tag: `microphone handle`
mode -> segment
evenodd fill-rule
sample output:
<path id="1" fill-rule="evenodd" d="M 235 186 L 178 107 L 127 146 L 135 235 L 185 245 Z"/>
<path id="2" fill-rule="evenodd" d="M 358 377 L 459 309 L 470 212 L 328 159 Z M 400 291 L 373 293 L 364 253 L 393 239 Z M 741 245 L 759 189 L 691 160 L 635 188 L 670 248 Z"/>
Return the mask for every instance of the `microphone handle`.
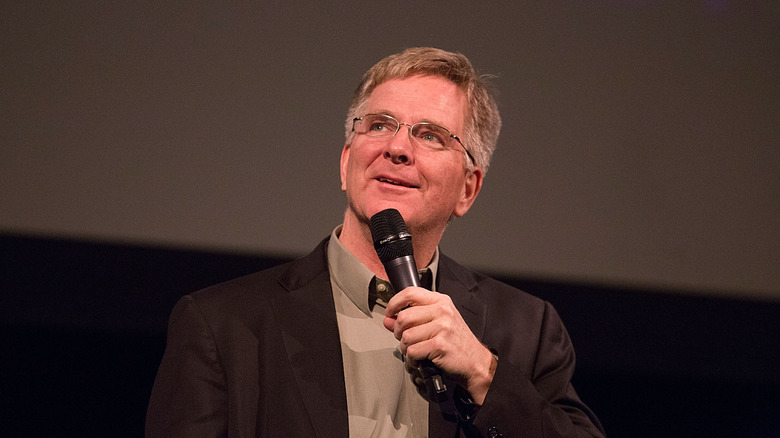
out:
<path id="1" fill-rule="evenodd" d="M 396 292 L 411 286 L 421 287 L 416 268 L 416 263 L 412 255 L 407 255 L 387 261 L 384 265 L 389 280 Z M 433 401 L 443 401 L 447 388 L 443 380 L 442 372 L 430 359 L 425 359 L 417 362 L 418 366 L 418 370 L 424 379 L 427 389 L 429 399 Z"/>
<path id="2" fill-rule="evenodd" d="M 396 292 L 412 286 L 419 287 L 421 286 L 416 267 L 416 263 L 414 259 L 413 255 L 407 255 L 387 261 L 384 265 L 389 280 Z"/>

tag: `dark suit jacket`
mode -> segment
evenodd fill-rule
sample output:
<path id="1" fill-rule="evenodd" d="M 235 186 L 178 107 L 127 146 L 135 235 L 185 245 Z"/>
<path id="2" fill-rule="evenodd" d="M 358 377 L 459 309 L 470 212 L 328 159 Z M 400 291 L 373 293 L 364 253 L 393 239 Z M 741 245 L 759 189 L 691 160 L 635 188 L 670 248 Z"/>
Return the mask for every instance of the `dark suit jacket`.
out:
<path id="1" fill-rule="evenodd" d="M 146 437 L 348 437 L 348 418 L 339 335 L 326 257 L 327 239 L 305 258 L 187 295 L 178 302 L 170 318 L 167 345 L 147 410 Z M 459 421 L 451 402 L 431 404 L 429 421 L 430 437 L 481 436 L 530 437 L 603 436 L 598 420 L 579 399 L 570 383 L 574 367 L 574 353 L 564 326 L 550 304 L 459 265 L 441 255 L 438 273 L 438 290 L 448 293 L 472 330 L 499 358 L 494 380 L 482 407 L 472 422 Z"/>

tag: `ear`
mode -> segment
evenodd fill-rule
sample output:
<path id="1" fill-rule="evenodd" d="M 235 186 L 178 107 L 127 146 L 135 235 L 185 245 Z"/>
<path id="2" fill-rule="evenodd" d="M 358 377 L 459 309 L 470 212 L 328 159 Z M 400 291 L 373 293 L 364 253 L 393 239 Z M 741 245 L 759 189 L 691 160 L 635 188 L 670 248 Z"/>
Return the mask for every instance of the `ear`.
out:
<path id="1" fill-rule="evenodd" d="M 343 148 L 340 160 L 340 167 L 341 189 L 342 191 L 346 191 L 347 177 L 347 167 L 348 169 L 350 151 L 351 149 L 349 144 L 345 144 Z"/>
<path id="2" fill-rule="evenodd" d="M 476 199 L 482 185 L 483 179 L 483 175 L 481 169 L 475 167 L 473 171 L 468 172 L 465 177 L 463 191 L 460 199 L 457 204 L 453 213 L 454 216 L 459 217 L 464 216 Z"/>

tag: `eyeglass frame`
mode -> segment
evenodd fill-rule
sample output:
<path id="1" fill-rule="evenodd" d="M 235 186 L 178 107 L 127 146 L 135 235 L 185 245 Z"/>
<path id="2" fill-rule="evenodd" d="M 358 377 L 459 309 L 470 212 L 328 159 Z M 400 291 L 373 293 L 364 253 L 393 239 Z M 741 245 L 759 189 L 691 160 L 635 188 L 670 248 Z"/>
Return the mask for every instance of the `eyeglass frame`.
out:
<path id="1" fill-rule="evenodd" d="M 413 128 L 418 125 L 431 125 L 442 129 L 448 133 L 450 138 L 455 139 L 465 152 L 473 165 L 476 165 L 475 159 L 462 142 L 459 137 L 455 135 L 448 129 L 435 123 L 429 122 L 419 122 L 412 124 L 402 122 L 390 115 L 377 113 L 367 113 L 360 117 L 353 118 L 353 122 L 352 131 L 355 132 L 355 126 L 356 122 L 361 121 L 368 116 L 379 116 L 396 121 L 397 123 L 397 127 L 395 131 L 389 138 L 395 137 L 398 133 L 402 125 L 409 127 L 408 134 L 411 140 L 417 145 L 417 142 L 412 135 Z M 427 146 L 423 145 L 422 146 L 427 148 Z"/>

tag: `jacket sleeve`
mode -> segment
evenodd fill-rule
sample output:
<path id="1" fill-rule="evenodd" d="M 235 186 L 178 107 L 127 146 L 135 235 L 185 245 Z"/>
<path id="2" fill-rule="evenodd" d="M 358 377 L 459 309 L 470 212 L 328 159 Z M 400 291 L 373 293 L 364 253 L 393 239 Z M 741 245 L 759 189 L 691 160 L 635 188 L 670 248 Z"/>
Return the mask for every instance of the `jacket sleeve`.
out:
<path id="1" fill-rule="evenodd" d="M 575 363 L 574 351 L 566 329 L 552 305 L 545 302 L 538 342 L 535 354 L 531 372 L 518 367 L 499 350 L 497 354 L 499 359 L 494 378 L 485 400 L 469 428 L 473 435 L 493 437 L 560 438 L 567 437 L 605 437 L 603 428 L 594 414 L 579 398 L 571 384 Z M 515 333 L 511 336 L 523 336 L 523 333 Z"/>
<path id="2" fill-rule="evenodd" d="M 215 338 L 192 296 L 185 296 L 176 305 L 171 315 L 169 323 L 166 349 L 153 388 L 147 412 L 145 434 L 147 438 L 166 437 L 220 437 L 227 436 L 227 388 L 225 372 L 221 364 Z"/>

